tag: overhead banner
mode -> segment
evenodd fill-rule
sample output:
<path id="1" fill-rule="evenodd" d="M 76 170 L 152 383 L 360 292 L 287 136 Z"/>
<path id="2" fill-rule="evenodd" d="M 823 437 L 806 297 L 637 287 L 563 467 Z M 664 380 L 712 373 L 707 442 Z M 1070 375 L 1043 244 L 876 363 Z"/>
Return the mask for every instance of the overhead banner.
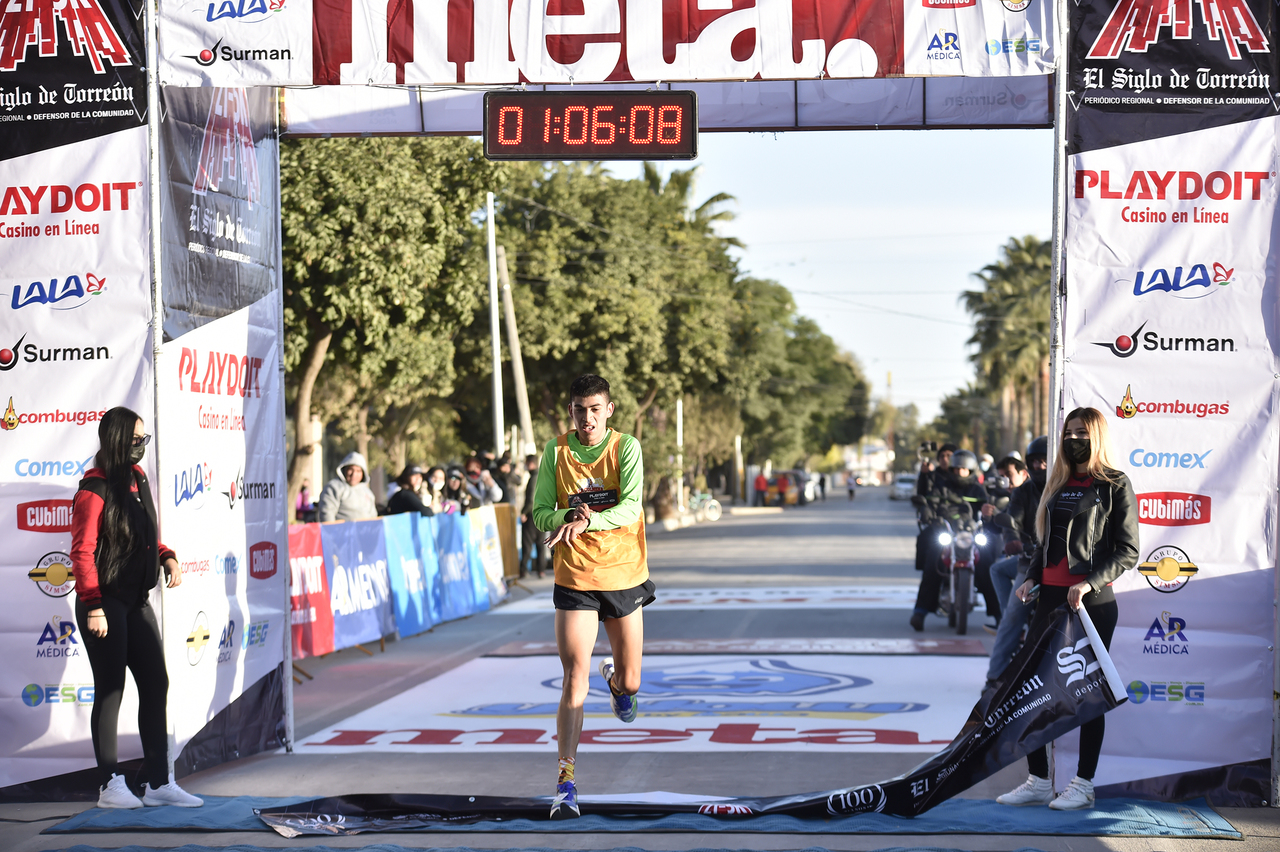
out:
<path id="1" fill-rule="evenodd" d="M 1115 583 L 1120 619 L 1110 652 L 1128 679 L 1129 703 L 1110 716 L 1096 786 L 1157 797 L 1208 795 L 1214 803 L 1261 805 L 1269 795 L 1272 746 L 1276 497 L 1280 428 L 1276 409 L 1277 285 L 1274 261 L 1277 201 L 1275 5 L 1261 0 L 1221 0 L 1191 4 L 1090 0 L 1073 5 L 1066 212 L 1065 387 L 1062 414 L 1076 406 L 1095 406 L 1108 416 L 1118 464 L 1137 491 L 1140 537 L 1139 565 Z M 1059 786 L 1074 773 L 1076 744 L 1068 739 L 1058 753 Z"/>
<path id="2" fill-rule="evenodd" d="M 169 718 L 179 750 L 211 719 L 250 686 L 279 667 L 285 658 L 289 623 L 284 609 L 291 572 L 286 561 L 288 542 L 284 510 L 284 447 L 278 321 L 278 292 L 242 310 L 208 324 L 162 346 L 158 367 L 159 413 L 164 429 L 160 442 L 160 505 L 162 537 L 176 551 L 183 570 L 183 585 L 165 596 L 163 627 L 170 684 Z"/>
<path id="3" fill-rule="evenodd" d="M 70 567 L 72 499 L 99 446 L 96 428 L 104 411 L 121 404 L 141 414 L 148 432 L 154 432 L 151 283 L 147 244 L 150 225 L 147 159 L 145 52 L 139 5 L 86 2 L 60 7 L 11 3 L 0 6 L 0 543 L 0 594 L 7 604 L 0 619 L 0 787 L 88 768 L 95 764 L 88 722 L 95 698 L 93 678 L 74 617 L 75 585 Z M 136 691 L 129 686 L 121 712 L 120 757 L 127 760 L 141 755 L 136 726 Z M 153 476 L 155 459 L 149 453 L 142 465 Z"/>
<path id="4" fill-rule="evenodd" d="M 760 0 L 739 9 L 727 0 L 593 0 L 562 6 L 542 0 L 438 0 L 401 5 L 373 0 L 173 0 L 160 5 L 161 82 L 174 86 L 425 85 L 811 79 L 918 76 L 1015 76 L 1048 74 L 1053 68 L 1053 5 L 1045 0 Z"/>

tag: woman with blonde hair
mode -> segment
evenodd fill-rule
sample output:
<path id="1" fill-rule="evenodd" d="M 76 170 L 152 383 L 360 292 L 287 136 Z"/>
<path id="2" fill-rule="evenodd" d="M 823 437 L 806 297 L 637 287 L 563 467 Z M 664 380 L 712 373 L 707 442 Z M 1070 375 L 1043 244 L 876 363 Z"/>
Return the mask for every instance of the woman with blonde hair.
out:
<path id="1" fill-rule="evenodd" d="M 1138 514 L 1134 490 L 1127 476 L 1112 465 L 1108 425 L 1102 413 L 1093 408 L 1075 408 L 1067 416 L 1061 440 L 1036 513 L 1036 527 L 1039 543 L 1032 555 L 1025 583 L 1016 592 L 1025 603 L 1038 597 L 1030 633 L 1035 634 L 1054 610 L 1065 603 L 1076 609 L 1083 605 L 1108 649 L 1119 616 L 1112 583 L 1138 562 Z M 1067 787 L 1055 798 L 1045 747 L 1028 754 L 1030 776 L 1020 787 L 997 798 L 999 803 L 1011 805 L 1047 804 L 1056 811 L 1084 808 L 1094 805 L 1093 777 L 1096 771 L 1105 729 L 1105 716 L 1081 725 L 1078 771 Z"/>

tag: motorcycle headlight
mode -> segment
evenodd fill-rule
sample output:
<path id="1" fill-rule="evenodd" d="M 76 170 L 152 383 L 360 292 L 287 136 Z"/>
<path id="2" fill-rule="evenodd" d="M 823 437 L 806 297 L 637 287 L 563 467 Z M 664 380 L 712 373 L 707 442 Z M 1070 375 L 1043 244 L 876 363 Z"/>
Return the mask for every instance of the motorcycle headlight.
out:
<path id="1" fill-rule="evenodd" d="M 975 543 L 979 546 L 985 546 L 988 542 L 987 536 L 983 533 L 978 533 L 974 538 Z"/>
<path id="2" fill-rule="evenodd" d="M 947 546 L 951 544 L 952 540 L 952 534 L 945 532 L 939 534 L 938 539 L 939 544 L 943 546 Z"/>
<path id="3" fill-rule="evenodd" d="M 972 533 L 967 531 L 963 531 L 956 534 L 955 540 L 958 547 L 963 548 L 971 547 L 974 541 L 974 537 Z"/>

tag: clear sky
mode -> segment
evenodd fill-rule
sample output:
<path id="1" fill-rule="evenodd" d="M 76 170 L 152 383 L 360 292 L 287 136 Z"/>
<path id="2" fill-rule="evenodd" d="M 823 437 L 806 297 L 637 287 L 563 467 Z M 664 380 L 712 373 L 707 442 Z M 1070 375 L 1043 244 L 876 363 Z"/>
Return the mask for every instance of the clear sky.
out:
<path id="1" fill-rule="evenodd" d="M 999 257 L 999 248 L 1012 236 L 1050 237 L 1052 218 L 1052 130 L 934 131 L 892 131 L 761 133 L 703 133 L 700 138 L 699 177 L 694 191 L 698 203 L 718 192 L 734 194 L 736 219 L 722 229 L 747 244 L 740 257 L 744 272 L 783 283 L 793 293 L 800 313 L 815 319 L 840 347 L 858 356 L 878 398 L 886 393 L 886 374 L 892 371 L 894 404 L 916 403 L 925 422 L 937 414 L 940 399 L 973 378 L 966 341 L 971 332 L 969 317 L 958 304 L 958 294 L 979 284 L 971 275 Z M 620 165 L 612 171 L 621 176 L 630 171 Z"/>

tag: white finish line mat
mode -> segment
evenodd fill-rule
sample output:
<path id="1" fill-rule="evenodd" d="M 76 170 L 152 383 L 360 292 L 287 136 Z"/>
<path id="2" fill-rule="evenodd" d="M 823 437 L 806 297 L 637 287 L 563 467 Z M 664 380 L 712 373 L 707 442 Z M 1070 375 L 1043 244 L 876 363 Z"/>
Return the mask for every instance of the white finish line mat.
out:
<path id="1" fill-rule="evenodd" d="M 855 654 L 988 656 L 987 651 L 981 640 L 972 638 L 907 639 L 838 638 L 810 638 L 658 639 L 644 640 L 643 655 L 702 654 Z M 483 655 L 488 657 L 557 656 L 558 648 L 554 641 L 513 641 Z M 611 651 L 607 638 L 601 637 L 593 650 L 598 657 L 608 655 Z"/>
<path id="2" fill-rule="evenodd" d="M 709 588 L 658 588 L 655 602 L 645 609 L 673 610 L 730 609 L 913 609 L 919 583 L 853 586 Z M 490 611 L 494 614 L 522 615 L 555 612 L 551 592 L 540 592 L 520 601 L 496 607 Z"/>
<path id="3" fill-rule="evenodd" d="M 942 656 L 724 654 L 720 655 L 667 655 L 644 660 L 637 721 L 625 726 L 611 712 L 606 683 L 593 672 L 580 748 L 584 753 L 614 751 L 681 752 L 772 751 L 935 752 L 950 741 L 968 715 L 985 682 L 986 658 Z M 394 752 L 552 752 L 563 669 L 557 657 L 479 657 L 300 741 L 296 748 L 303 753 Z"/>

